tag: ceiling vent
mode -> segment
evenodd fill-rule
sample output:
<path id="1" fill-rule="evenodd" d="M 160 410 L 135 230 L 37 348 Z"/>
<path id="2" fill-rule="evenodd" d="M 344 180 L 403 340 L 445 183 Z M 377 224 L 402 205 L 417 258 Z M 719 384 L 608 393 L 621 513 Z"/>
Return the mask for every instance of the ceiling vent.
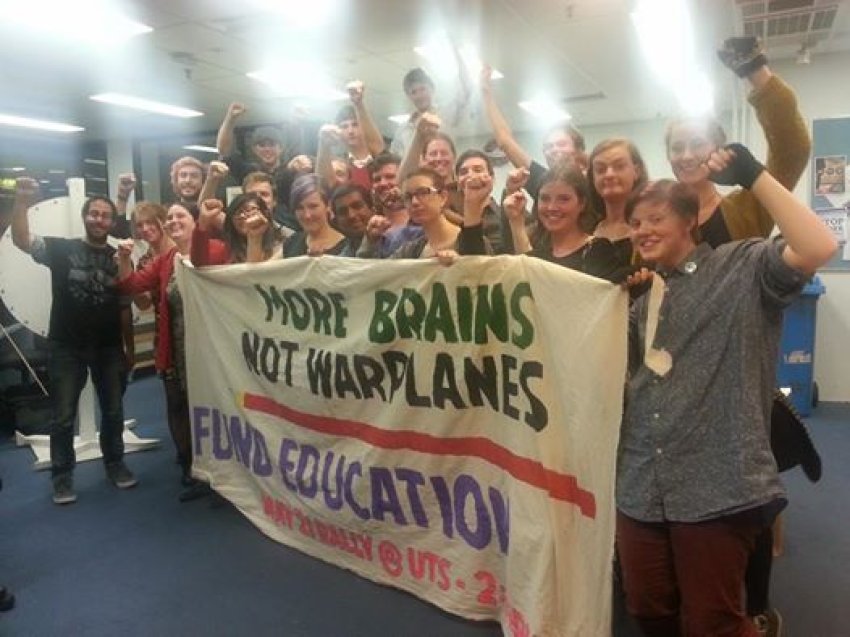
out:
<path id="1" fill-rule="evenodd" d="M 828 37 L 834 25 L 840 4 L 835 0 L 737 0 L 743 20 L 743 31 L 745 35 L 753 35 L 762 38 L 768 46 L 779 46 L 786 44 L 805 42 L 811 45 Z"/>

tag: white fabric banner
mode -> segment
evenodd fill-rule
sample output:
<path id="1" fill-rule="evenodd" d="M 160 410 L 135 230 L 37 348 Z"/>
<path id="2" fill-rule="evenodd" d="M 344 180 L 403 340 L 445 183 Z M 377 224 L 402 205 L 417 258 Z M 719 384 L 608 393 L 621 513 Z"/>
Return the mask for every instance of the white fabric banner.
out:
<path id="1" fill-rule="evenodd" d="M 203 269 L 178 268 L 187 328 L 187 356 L 195 470 L 271 538 L 376 581 L 404 589 L 451 612 L 472 619 L 499 621 L 508 635 L 610 636 L 614 517 L 613 488 L 626 361 L 627 295 L 614 285 L 530 257 L 465 257 L 447 268 L 429 260 L 383 261 L 322 257 Z"/>

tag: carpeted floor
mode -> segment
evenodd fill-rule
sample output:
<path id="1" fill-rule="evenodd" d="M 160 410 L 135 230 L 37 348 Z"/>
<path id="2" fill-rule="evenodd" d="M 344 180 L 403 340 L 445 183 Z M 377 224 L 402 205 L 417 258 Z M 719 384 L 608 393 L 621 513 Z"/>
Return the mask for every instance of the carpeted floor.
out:
<path id="1" fill-rule="evenodd" d="M 217 499 L 179 504 L 179 485 L 173 450 L 163 419 L 159 381 L 150 377 L 132 384 L 127 394 L 127 415 L 139 419 L 138 435 L 163 439 L 161 449 L 128 456 L 128 463 L 142 481 L 138 488 L 122 493 L 106 482 L 99 462 L 83 463 L 75 472 L 79 502 L 69 507 L 52 505 L 47 473 L 31 471 L 32 453 L 7 441 L 0 445 L 0 470 L 5 488 L 0 495 L 0 580 L 18 596 L 16 609 L 0 615 L 0 636 L 208 636 L 253 635 L 322 636 L 398 635 L 409 636 L 499 635 L 495 624 L 477 624 L 455 618 L 407 594 L 372 583 L 268 540 L 229 504 Z M 824 478 L 818 485 L 809 484 L 797 469 L 785 476 L 793 500 L 786 516 L 786 555 L 775 563 L 774 598 L 792 637 L 840 637 L 850 634 L 850 607 L 844 599 L 850 588 L 850 494 L 850 405 L 822 405 L 809 424 L 824 461 Z M 635 634 L 620 617 L 614 634 L 624 637 Z"/>

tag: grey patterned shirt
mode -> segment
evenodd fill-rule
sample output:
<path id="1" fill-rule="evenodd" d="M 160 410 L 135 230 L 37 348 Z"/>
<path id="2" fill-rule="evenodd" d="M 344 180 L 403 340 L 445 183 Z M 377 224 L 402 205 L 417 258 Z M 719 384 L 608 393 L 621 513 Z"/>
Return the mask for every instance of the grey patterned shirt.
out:
<path id="1" fill-rule="evenodd" d="M 637 520 L 691 522 L 711 519 L 785 499 L 769 443 L 769 415 L 784 308 L 799 294 L 808 276 L 789 267 L 782 258 L 783 240 L 744 240 L 720 246 L 716 251 L 702 243 L 677 269 L 667 274 L 654 347 L 667 350 L 672 356 L 672 369 L 661 378 L 643 364 L 648 294 L 635 302 L 630 321 L 630 376 L 618 457 L 617 506 L 626 515 Z"/>

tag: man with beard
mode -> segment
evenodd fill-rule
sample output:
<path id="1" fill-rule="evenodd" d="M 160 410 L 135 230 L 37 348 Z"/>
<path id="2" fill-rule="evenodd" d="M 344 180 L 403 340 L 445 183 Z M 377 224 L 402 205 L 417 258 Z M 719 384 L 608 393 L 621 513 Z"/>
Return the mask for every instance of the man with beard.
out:
<path id="1" fill-rule="evenodd" d="M 358 184 L 347 184 L 335 189 L 331 196 L 330 203 L 337 229 L 345 235 L 348 240 L 347 246 L 341 256 L 355 256 L 364 236 L 368 222 L 375 214 L 371 193 Z"/>
<path id="2" fill-rule="evenodd" d="M 108 479 L 118 488 L 125 489 L 135 486 L 138 481 L 124 464 L 122 380 L 127 365 L 122 339 L 120 314 L 125 301 L 120 297 L 115 285 L 118 269 L 114 259 L 115 251 L 106 241 L 116 216 L 115 204 L 107 198 L 98 196 L 88 199 L 81 209 L 86 236 L 81 239 L 43 237 L 29 233 L 28 209 L 36 200 L 39 186 L 34 179 L 22 178 L 17 181 L 11 226 L 13 243 L 51 271 L 53 300 L 51 305 L 49 331 L 49 364 L 50 394 L 53 404 L 50 442 L 53 501 L 57 504 L 69 504 L 77 501 L 73 486 L 73 472 L 75 465 L 74 428 L 79 398 L 89 372 L 97 393 L 101 415 L 99 440 Z"/>
<path id="3" fill-rule="evenodd" d="M 373 198 L 377 214 L 370 219 L 367 225 L 367 233 L 371 230 L 382 238 L 370 246 L 362 245 L 356 254 L 360 257 L 386 258 L 405 242 L 418 238 L 422 235 L 422 229 L 418 226 L 410 223 L 407 207 L 403 199 L 398 179 L 401 158 L 393 153 L 382 153 L 375 157 L 369 167 L 371 176 Z M 369 247 L 369 251 L 364 250 Z"/>
<path id="4" fill-rule="evenodd" d="M 198 205 L 198 199 L 205 179 L 205 169 L 203 163 L 191 156 L 185 156 L 176 160 L 171 166 L 170 173 L 172 189 L 177 203 Z"/>

